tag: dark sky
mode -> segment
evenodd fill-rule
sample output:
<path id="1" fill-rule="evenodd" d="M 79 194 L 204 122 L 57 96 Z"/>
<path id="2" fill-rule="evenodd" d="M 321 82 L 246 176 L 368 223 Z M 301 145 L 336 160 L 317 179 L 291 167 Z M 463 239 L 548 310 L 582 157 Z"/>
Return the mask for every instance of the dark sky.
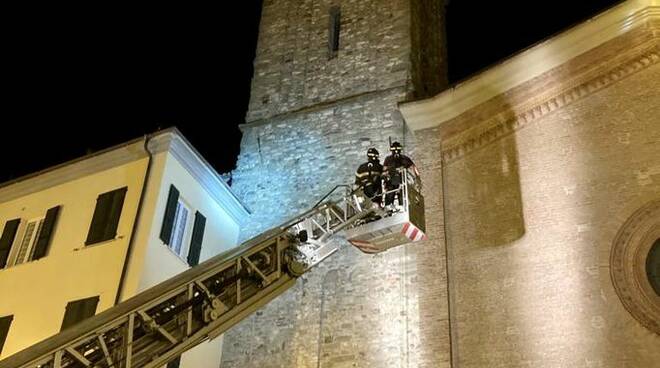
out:
<path id="1" fill-rule="evenodd" d="M 449 81 L 455 83 L 491 65 L 589 18 L 610 7 L 622 2 L 621 0 L 554 0 L 550 2 L 526 1 L 489 1 L 447 0 L 447 43 L 449 63 Z"/>
<path id="2" fill-rule="evenodd" d="M 183 5 L 168 7 L 161 3 L 156 6 L 101 5 L 42 8 L 33 7 L 5 13 L 11 22 L 5 24 L 2 55 L 3 61 L 0 158 L 0 183 L 140 136 L 158 129 L 176 125 L 220 173 L 233 169 L 240 142 L 238 124 L 243 122 L 247 105 L 261 4 L 261 0 L 222 1 L 222 6 L 206 7 Z M 447 8 L 448 48 L 451 81 L 456 82 L 514 53 L 562 30 L 617 2 L 610 0 L 575 1 L 557 0 L 538 10 L 532 1 L 525 5 L 488 1 L 475 6 L 473 1 L 451 0 Z"/>

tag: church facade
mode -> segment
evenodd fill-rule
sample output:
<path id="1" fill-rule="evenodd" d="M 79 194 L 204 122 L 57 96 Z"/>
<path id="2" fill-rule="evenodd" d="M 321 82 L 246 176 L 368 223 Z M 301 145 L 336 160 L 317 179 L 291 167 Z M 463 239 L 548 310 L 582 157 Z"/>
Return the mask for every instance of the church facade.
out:
<path id="1" fill-rule="evenodd" d="M 370 257 L 348 246 L 301 279 L 293 289 L 229 331 L 224 338 L 222 367 L 548 367 L 565 366 L 588 367 L 656 366 L 660 360 L 660 296 L 656 288 L 660 224 L 660 4 L 654 0 L 626 1 L 596 17 L 499 64 L 448 90 L 445 76 L 444 21 L 441 2 L 418 0 L 359 1 L 303 1 L 265 0 L 263 11 L 249 108 L 233 188 L 254 212 L 241 234 L 254 235 L 312 206 L 335 185 L 352 183 L 355 167 L 366 159 L 366 148 L 376 147 L 384 157 L 389 138 L 401 141 L 418 166 L 424 183 L 428 240 Z"/>

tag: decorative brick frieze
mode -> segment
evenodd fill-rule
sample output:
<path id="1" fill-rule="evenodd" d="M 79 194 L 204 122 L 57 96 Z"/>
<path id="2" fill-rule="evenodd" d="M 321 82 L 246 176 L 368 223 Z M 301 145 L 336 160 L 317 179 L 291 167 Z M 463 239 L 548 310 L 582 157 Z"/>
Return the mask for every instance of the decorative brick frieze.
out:
<path id="1" fill-rule="evenodd" d="M 518 130 L 546 115 L 586 97 L 609 86 L 614 83 L 635 73 L 657 63 L 660 59 L 660 49 L 656 46 L 648 49 L 644 53 L 625 63 L 612 68 L 598 76 L 582 83 L 563 90 L 561 93 L 543 98 L 536 97 L 534 103 L 525 107 L 517 106 L 511 110 L 524 111 L 510 118 L 511 111 L 502 112 L 489 119 L 477 124 L 461 133 L 450 137 L 443 141 L 443 157 L 448 164 L 479 148 Z"/>

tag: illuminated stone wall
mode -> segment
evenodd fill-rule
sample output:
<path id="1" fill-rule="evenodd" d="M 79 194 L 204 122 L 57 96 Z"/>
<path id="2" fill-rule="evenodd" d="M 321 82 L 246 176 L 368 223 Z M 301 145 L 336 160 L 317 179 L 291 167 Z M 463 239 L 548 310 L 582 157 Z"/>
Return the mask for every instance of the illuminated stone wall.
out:
<path id="1" fill-rule="evenodd" d="M 247 124 L 242 126 L 243 138 L 232 188 L 254 212 L 241 236 L 246 239 L 312 206 L 337 184 L 351 184 L 358 165 L 366 159 L 366 149 L 376 146 L 384 159 L 388 152 L 388 138 L 402 141 L 409 153 L 414 148 L 397 110 L 397 103 L 413 97 L 416 88 L 421 89 L 418 95 L 429 94 L 444 85 L 442 44 L 433 53 L 427 42 L 441 38 L 440 14 L 432 17 L 427 10 L 440 11 L 441 7 L 432 0 L 266 1 L 264 5 Z M 362 367 L 448 367 L 449 352 L 444 248 L 442 244 L 439 171 L 426 170 L 429 157 L 413 154 L 413 158 L 420 164 L 431 213 L 428 224 L 431 240 L 414 246 L 401 247 L 376 256 L 366 256 L 348 245 L 313 271 L 300 279 L 294 288 L 225 334 L 222 367 L 342 367 L 357 364 Z M 341 28 L 340 47 L 337 57 L 329 59 L 327 41 L 330 5 L 341 5 Z M 427 53 L 413 52 L 414 45 L 426 43 Z M 411 22 L 412 16 L 426 11 L 424 20 Z M 427 73 L 437 74 L 426 81 L 421 77 Z"/>
<path id="2" fill-rule="evenodd" d="M 438 154 L 434 160 L 437 167 L 444 164 L 445 196 L 454 361 L 458 367 L 658 367 L 660 363 L 660 336 L 645 328 L 627 312 L 614 290 L 610 274 L 610 254 L 616 234 L 631 215 L 650 201 L 660 199 L 660 56 L 652 34 L 642 30 L 634 31 L 469 111 L 440 127 L 416 132 L 418 151 L 439 151 L 442 136 L 443 161 Z M 460 126 L 470 126 L 469 130 L 458 133 Z"/>
<path id="3" fill-rule="evenodd" d="M 375 92 L 370 96 L 359 98 L 324 109 L 270 119 L 268 124 L 244 128 L 241 152 L 238 162 L 238 168 L 234 173 L 234 188 L 254 212 L 249 224 L 243 227 L 242 237 L 247 238 L 282 222 L 291 216 L 310 208 L 337 184 L 352 184 L 356 167 L 366 159 L 366 150 L 375 145 L 385 156 L 388 146 L 388 136 L 398 138 L 403 136 L 403 125 L 400 118 L 393 113 L 397 101 L 404 97 L 403 89 L 393 91 Z"/>
<path id="4" fill-rule="evenodd" d="M 370 92 L 402 87 L 412 93 L 412 78 L 420 96 L 435 93 L 446 85 L 446 71 L 442 27 L 442 0 L 264 0 L 249 107 L 245 121 L 252 122 Z M 336 56 L 331 59 L 328 46 L 329 12 L 331 6 L 339 6 L 341 11 L 339 50 Z"/>
<path id="5" fill-rule="evenodd" d="M 367 149 L 375 145 L 385 157 L 389 138 L 407 143 L 402 120 L 397 110 L 397 103 L 419 95 L 434 93 L 446 84 L 444 59 L 444 46 L 438 42 L 436 47 L 431 47 L 431 42 L 443 40 L 441 2 L 428 0 L 398 0 L 376 1 L 353 0 L 337 1 L 304 1 L 298 2 L 265 0 L 263 9 L 247 123 L 242 126 L 243 136 L 237 168 L 233 173 L 233 188 L 255 212 L 242 233 L 244 240 L 311 206 L 335 185 L 352 182 L 355 168 L 365 159 Z M 341 8 L 341 30 L 338 54 L 331 59 L 328 46 L 329 12 L 332 5 Z"/>

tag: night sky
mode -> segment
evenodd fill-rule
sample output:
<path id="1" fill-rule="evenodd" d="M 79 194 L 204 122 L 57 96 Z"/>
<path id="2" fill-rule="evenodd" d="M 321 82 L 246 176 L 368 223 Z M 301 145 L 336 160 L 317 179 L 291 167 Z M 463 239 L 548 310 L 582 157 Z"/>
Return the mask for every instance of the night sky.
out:
<path id="1" fill-rule="evenodd" d="M 96 4 L 66 8 L 59 3 L 51 8 L 16 9 L 5 14 L 11 21 L 4 24 L 1 121 L 0 182 L 4 182 L 167 127 L 176 126 L 220 173 L 233 169 L 240 145 L 240 134 L 237 125 L 243 122 L 248 101 L 261 4 L 260 0 L 222 1 L 222 6 L 204 7 L 184 5 L 143 7 Z M 451 0 L 447 7 L 448 52 L 450 82 L 455 83 L 618 2 L 611 0 L 573 1 L 555 0 L 539 10 L 532 1 L 507 5 L 502 2 L 482 2 Z"/>

